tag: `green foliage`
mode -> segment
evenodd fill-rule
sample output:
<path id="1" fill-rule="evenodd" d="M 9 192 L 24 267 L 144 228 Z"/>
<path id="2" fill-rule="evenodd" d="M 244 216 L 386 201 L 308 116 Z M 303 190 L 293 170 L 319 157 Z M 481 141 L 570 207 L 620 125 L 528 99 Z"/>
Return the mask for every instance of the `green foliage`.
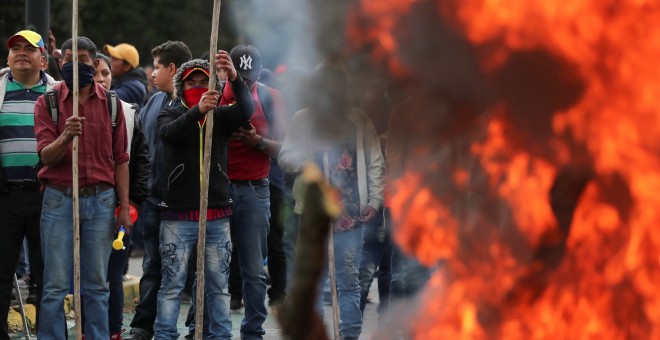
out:
<path id="1" fill-rule="evenodd" d="M 188 45 L 194 57 L 198 57 L 209 50 L 209 43 L 213 0 L 196 0 L 192 1 L 170 0 L 79 0 L 79 35 L 87 36 L 95 42 L 100 50 L 107 44 L 131 43 L 140 51 L 140 64 L 145 65 L 151 64 L 151 48 L 168 40 L 180 40 Z M 217 48 L 229 50 L 238 43 L 248 43 L 257 46 L 262 52 L 264 67 L 274 68 L 280 63 L 289 61 L 298 67 L 310 67 L 318 61 L 295 49 L 305 48 L 313 43 L 309 34 L 314 34 L 316 21 L 309 18 L 309 0 L 223 0 L 222 5 Z M 24 28 L 26 0 L 0 0 L 0 27 L 2 40 L 6 41 L 7 37 L 17 31 Z M 72 0 L 50 0 L 50 26 L 59 46 L 71 36 L 71 14 Z M 5 64 L 7 50 L 3 42 L 0 46 L 0 66 Z"/>
<path id="2" fill-rule="evenodd" d="M 25 11 L 25 0 L 0 0 L 0 31 L 2 35 L 0 39 L 3 42 L 0 45 L 0 68 L 5 67 L 6 63 L 8 51 L 6 44 L 7 39 L 13 34 L 23 28 L 25 19 L 24 11 Z"/>
<path id="3" fill-rule="evenodd" d="M 198 57 L 209 50 L 213 0 L 182 1 L 178 0 L 79 0 L 79 21 L 78 34 L 86 36 L 96 43 L 100 51 L 105 44 L 115 45 L 121 43 L 129 43 L 136 46 L 140 54 L 140 64 L 145 65 L 151 64 L 151 48 L 168 40 L 180 40 L 188 45 L 194 57 Z M 0 30 L 3 42 L 12 34 L 25 27 L 25 0 L 0 0 Z M 71 16 L 72 0 L 50 0 L 51 14 L 50 21 L 51 29 L 57 40 L 58 47 L 71 36 Z M 222 5 L 218 43 L 219 48 L 228 49 L 237 44 L 236 35 L 231 18 L 231 1 L 223 1 Z M 0 48 L 0 60 L 6 60 L 7 50 L 4 42 Z"/>

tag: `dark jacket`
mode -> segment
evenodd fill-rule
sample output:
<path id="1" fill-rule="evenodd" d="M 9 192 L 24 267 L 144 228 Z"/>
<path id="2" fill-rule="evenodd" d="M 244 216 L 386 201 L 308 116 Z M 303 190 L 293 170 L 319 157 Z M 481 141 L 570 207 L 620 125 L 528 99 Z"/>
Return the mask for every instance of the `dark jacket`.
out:
<path id="1" fill-rule="evenodd" d="M 116 92 L 119 98 L 126 102 L 142 106 L 145 104 L 147 91 L 147 77 L 143 69 L 138 68 L 130 71 L 118 77 L 113 79 L 112 85 L 111 89 Z"/>
<path id="2" fill-rule="evenodd" d="M 158 116 L 162 110 L 173 105 L 173 101 L 167 93 L 163 92 L 157 92 L 152 96 L 144 107 L 140 111 L 140 121 L 142 125 L 142 130 L 149 149 L 149 156 L 151 156 L 151 175 L 149 178 L 149 196 L 148 200 L 156 206 L 162 202 L 165 191 L 167 180 L 165 173 L 165 162 L 163 158 L 163 142 L 158 131 Z"/>
<path id="3" fill-rule="evenodd" d="M 163 199 L 162 207 L 169 209 L 185 211 L 199 209 L 200 198 L 201 158 L 203 151 L 203 145 L 205 126 L 200 127 L 199 120 L 203 117 L 197 106 L 189 109 L 182 99 L 177 99 L 175 104 L 171 107 L 163 110 L 158 117 L 158 130 L 163 142 L 163 153 L 165 162 L 166 190 Z M 231 106 L 219 106 L 214 111 L 214 126 L 212 140 L 211 163 L 209 179 L 208 208 L 228 207 L 231 202 L 229 195 L 229 182 L 226 172 L 228 142 L 230 135 L 251 117 L 253 110 L 253 104 L 247 87 L 239 75 L 235 81 L 230 83 L 236 94 L 236 104 Z M 175 76 L 175 87 L 179 93 L 182 88 L 181 76 L 186 69 L 194 67 L 208 68 L 208 63 L 198 59 L 182 64 Z"/>
<path id="4" fill-rule="evenodd" d="M 133 113 L 135 114 L 133 133 L 131 144 L 131 150 L 129 166 L 130 179 L 129 190 L 129 199 L 139 206 L 146 199 L 149 194 L 150 162 L 149 150 L 146 141 L 143 131 L 142 126 L 138 112 Z"/>

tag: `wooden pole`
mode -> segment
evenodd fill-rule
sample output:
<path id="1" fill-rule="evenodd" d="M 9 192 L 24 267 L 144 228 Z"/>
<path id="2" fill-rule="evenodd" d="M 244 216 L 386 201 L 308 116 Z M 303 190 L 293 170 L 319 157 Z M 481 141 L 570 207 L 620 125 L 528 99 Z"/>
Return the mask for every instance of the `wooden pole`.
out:
<path id="1" fill-rule="evenodd" d="M 213 110 L 206 113 L 204 146 L 203 173 L 200 191 L 200 207 L 197 252 L 197 282 L 196 295 L 195 326 L 195 339 L 203 339 L 203 333 L 204 298 L 205 282 L 205 247 L 207 218 L 209 178 L 213 129 Z M 212 26 L 210 42 L 209 90 L 216 89 L 216 78 L 215 54 L 217 53 L 217 41 L 219 26 L 219 20 L 221 5 L 221 0 L 214 0 L 212 19 Z"/>
<path id="2" fill-rule="evenodd" d="M 299 178 L 306 186 L 304 201 L 304 210 L 300 218 L 300 227 L 294 277 L 290 285 L 291 291 L 277 316 L 282 329 L 283 339 L 298 340 L 327 340 L 328 336 L 322 319 L 316 310 L 317 290 L 326 259 L 327 253 L 325 247 L 332 218 L 335 218 L 341 214 L 341 209 L 336 208 L 340 206 L 339 197 L 334 190 L 329 190 L 321 171 L 316 165 L 308 164 L 303 167 Z M 328 208 L 332 206 L 336 207 L 333 211 Z"/>
<path id="3" fill-rule="evenodd" d="M 80 285 L 80 232 L 79 209 L 79 192 L 78 163 L 78 137 L 74 135 L 72 149 L 72 183 L 73 205 L 73 235 L 74 247 L 73 251 L 74 263 L 74 303 L 76 331 L 76 340 L 82 340 L 81 304 Z M 72 0 L 72 34 L 73 90 L 73 116 L 78 117 L 79 94 L 78 55 L 78 46 L 77 42 L 78 34 L 78 0 Z"/>

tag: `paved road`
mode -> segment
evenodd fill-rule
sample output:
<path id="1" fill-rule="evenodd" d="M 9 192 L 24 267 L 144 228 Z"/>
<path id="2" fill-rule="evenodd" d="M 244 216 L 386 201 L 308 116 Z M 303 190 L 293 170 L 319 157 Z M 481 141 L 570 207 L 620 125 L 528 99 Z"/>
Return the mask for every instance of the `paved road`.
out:
<path id="1" fill-rule="evenodd" d="M 378 325 L 376 308 L 378 304 L 377 283 L 375 280 L 370 295 L 371 303 L 367 304 L 365 311 L 364 320 L 363 332 L 360 339 L 370 339 Z M 264 339 L 269 340 L 281 339 L 281 330 L 279 325 L 270 313 L 264 326 L 266 333 Z M 240 324 L 244 314 L 244 308 L 239 311 L 231 312 L 234 339 L 240 339 Z M 184 324 L 185 320 L 190 304 L 183 302 L 178 323 L 179 332 L 183 338 L 188 331 Z M 129 264 L 129 275 L 141 276 L 141 259 L 131 258 Z M 324 313 L 326 325 L 331 325 L 332 321 L 332 312 L 330 306 L 325 306 Z M 125 327 L 128 331 L 133 315 L 132 311 L 126 311 L 124 319 L 124 323 Z"/>
<path id="2" fill-rule="evenodd" d="M 360 339 L 370 339 L 372 334 L 375 332 L 378 325 L 378 316 L 376 310 L 378 303 L 377 284 L 375 280 L 370 293 L 371 303 L 367 303 L 363 323 L 363 331 Z M 263 327 L 267 330 L 264 339 L 269 340 L 281 339 L 281 330 L 279 325 L 270 313 Z M 239 311 L 233 311 L 231 315 L 234 339 L 240 339 L 240 324 L 244 314 L 244 308 Z M 137 278 L 141 276 L 142 272 L 141 267 L 142 258 L 130 258 L 128 274 Z M 187 312 L 191 303 L 182 303 L 178 326 L 182 338 L 188 331 L 184 324 Z M 128 333 L 130 329 L 130 323 L 134 315 L 134 311 L 133 307 L 127 306 L 124 313 L 124 327 Z M 324 307 L 326 325 L 332 325 L 332 313 L 330 305 Z M 75 325 L 72 319 L 68 322 L 71 334 L 68 339 L 75 339 Z M 25 335 L 21 332 L 11 333 L 11 339 L 25 339 Z M 125 284 L 130 287 L 137 287 L 137 279 Z M 327 331 L 332 334 L 330 327 Z M 34 335 L 31 339 L 37 339 Z"/>
<path id="3" fill-rule="evenodd" d="M 363 331 L 361 339 L 369 339 L 377 327 L 377 314 L 376 309 L 378 301 L 376 282 L 375 280 L 370 295 L 373 302 L 368 304 L 365 311 Z M 279 325 L 270 313 L 264 326 L 267 335 L 263 338 L 269 340 L 281 339 L 281 330 Z M 243 317 L 244 309 L 238 311 L 232 312 L 231 316 L 233 327 L 233 331 L 234 339 L 240 339 L 240 324 Z M 135 277 L 140 277 L 142 273 L 141 266 L 141 258 L 129 258 L 129 269 L 128 274 Z M 185 319 L 190 303 L 182 303 L 178 326 L 182 338 L 188 331 L 184 324 Z M 130 329 L 130 323 L 134 315 L 134 309 L 126 306 L 124 316 L 124 327 L 128 333 Z M 326 325 L 330 325 L 332 321 L 332 314 L 330 306 L 325 306 L 325 315 Z M 25 339 L 21 332 L 12 334 L 12 339 Z M 71 330 L 75 329 L 73 321 L 69 321 L 69 325 Z M 73 333 L 68 339 L 75 339 Z"/>

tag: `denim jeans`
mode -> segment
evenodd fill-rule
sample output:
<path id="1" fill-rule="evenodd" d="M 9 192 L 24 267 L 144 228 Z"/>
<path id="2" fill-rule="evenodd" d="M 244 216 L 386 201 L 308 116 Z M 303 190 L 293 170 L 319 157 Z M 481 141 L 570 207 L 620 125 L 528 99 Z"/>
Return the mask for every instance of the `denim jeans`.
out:
<path id="1" fill-rule="evenodd" d="M 26 237 L 29 249 L 28 253 L 31 267 L 30 282 L 36 284 L 36 306 L 38 312 L 41 297 L 43 264 L 41 254 L 39 222 L 42 198 L 37 189 L 12 188 L 6 193 L 0 193 L 0 225 L 2 229 L 0 233 L 0 319 L 7 320 L 14 281 L 19 254 Z M 9 339 L 6 321 L 0 323 L 0 339 Z"/>
<path id="2" fill-rule="evenodd" d="M 243 298 L 245 306 L 245 316 L 241 324 L 241 339 L 262 339 L 265 332 L 263 325 L 267 316 L 267 309 L 265 304 L 266 290 L 266 280 L 263 268 L 267 250 L 267 239 L 269 230 L 270 208 L 270 195 L 268 186 L 241 184 L 230 184 L 230 194 L 234 202 L 232 220 L 232 234 L 237 252 L 243 284 Z"/>
<path id="3" fill-rule="evenodd" d="M 284 227 L 282 210 L 284 209 L 284 192 L 280 189 L 271 184 L 270 187 L 270 211 L 271 215 L 267 240 L 268 273 L 270 274 L 270 287 L 267 291 L 269 299 L 269 305 L 282 301 L 286 298 L 287 276 L 287 259 L 283 247 L 283 232 Z M 234 249 L 230 271 L 229 289 L 232 299 L 241 299 L 243 295 L 242 290 L 242 278 L 240 272 L 240 264 L 236 257 L 236 247 Z"/>
<path id="4" fill-rule="evenodd" d="M 283 233 L 284 225 L 282 212 L 284 208 L 284 191 L 271 184 L 270 189 L 271 212 L 270 225 L 268 236 L 268 271 L 270 275 L 271 286 L 268 290 L 269 304 L 281 302 L 286 298 L 287 277 L 287 263 L 283 247 Z"/>
<path id="5" fill-rule="evenodd" d="M 83 306 L 86 312 L 84 328 L 88 339 L 109 339 L 108 318 L 108 306 L 109 290 L 106 280 L 107 270 L 112 244 L 114 231 L 116 198 L 114 190 L 107 190 L 91 196 L 79 197 L 81 291 L 84 297 Z M 69 291 L 73 268 L 73 220 L 72 197 L 47 187 L 44 193 L 41 217 L 41 245 L 44 262 L 44 286 L 40 314 L 38 337 L 44 339 L 65 339 L 65 321 L 62 309 L 64 298 Z"/>
<path id="6" fill-rule="evenodd" d="M 363 237 L 364 227 L 360 226 L 349 231 L 337 232 L 333 233 L 334 243 L 334 259 L 337 288 L 339 304 L 340 320 L 340 331 L 342 338 L 351 337 L 359 337 L 362 325 L 362 314 L 360 310 L 360 288 L 358 278 L 359 265 L 363 244 Z M 328 277 L 327 264 L 317 289 L 317 300 L 316 305 L 317 311 L 322 318 L 323 315 L 323 284 Z"/>
<path id="7" fill-rule="evenodd" d="M 160 241 L 160 233 L 161 209 L 150 201 L 146 200 L 143 204 L 136 224 L 141 225 L 143 242 L 144 242 L 144 256 L 142 265 L 143 273 L 139 283 L 140 301 L 136 308 L 136 312 L 130 325 L 132 329 L 131 333 L 138 333 L 147 338 L 151 338 L 157 313 L 157 296 L 161 283 L 161 262 L 159 249 Z"/>
<path id="8" fill-rule="evenodd" d="M 285 191 L 285 196 L 283 214 L 283 238 L 282 236 L 283 249 L 286 260 L 286 282 L 291 283 L 293 280 L 296 263 L 297 245 L 299 233 L 299 223 L 300 215 L 296 214 L 293 210 L 295 202 L 291 190 Z M 291 285 L 288 283 L 286 291 L 288 295 Z"/>
<path id="9" fill-rule="evenodd" d="M 384 223 L 382 209 L 377 215 L 376 219 L 367 226 L 364 231 L 364 242 L 363 246 L 359 272 L 359 280 L 361 291 L 360 308 L 363 313 L 366 304 L 369 291 L 373 280 L 376 275 L 378 276 L 379 305 L 378 310 L 380 316 L 388 304 L 391 278 L 391 244 L 389 228 Z"/>
<path id="10" fill-rule="evenodd" d="M 410 298 L 417 294 L 423 287 L 431 276 L 432 269 L 424 266 L 418 262 L 414 256 L 409 256 L 405 254 L 394 244 L 392 246 L 392 279 L 390 287 L 390 305 L 395 299 Z M 391 216 L 388 208 L 384 213 L 385 224 L 391 227 Z"/>
<path id="11" fill-rule="evenodd" d="M 198 221 L 180 221 L 162 220 L 161 225 L 161 243 L 160 250 L 162 266 L 162 281 L 158 296 L 158 312 L 154 328 L 154 338 L 163 340 L 178 339 L 177 322 L 180 310 L 180 297 L 185 285 L 189 259 L 192 253 L 197 251 Z M 205 308 L 208 319 L 208 331 L 203 338 L 208 339 L 232 339 L 232 325 L 229 316 L 229 297 L 227 282 L 232 244 L 230 238 L 229 218 L 207 222 L 207 228 L 205 254 Z"/>
<path id="12" fill-rule="evenodd" d="M 394 299 L 405 298 L 409 298 L 415 296 L 424 286 L 430 277 L 432 270 L 419 263 L 415 257 L 404 254 L 398 247 L 394 246 L 392 252 L 392 279 L 390 287 L 390 304 Z"/>
<path id="13" fill-rule="evenodd" d="M 17 269 L 16 270 L 16 274 L 19 278 L 22 276 L 31 274 L 30 273 L 29 252 L 28 247 L 27 238 L 25 238 L 22 243 L 20 250 Z"/>

